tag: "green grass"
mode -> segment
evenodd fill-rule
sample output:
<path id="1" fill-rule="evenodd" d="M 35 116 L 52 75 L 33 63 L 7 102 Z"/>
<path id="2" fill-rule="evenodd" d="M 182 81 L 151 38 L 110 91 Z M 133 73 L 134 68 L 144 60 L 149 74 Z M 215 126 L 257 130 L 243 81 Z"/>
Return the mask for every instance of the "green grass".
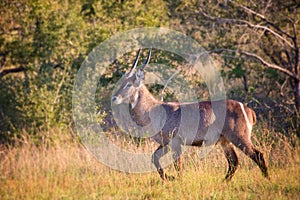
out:
<path id="1" fill-rule="evenodd" d="M 300 199 L 300 153 L 299 148 L 290 148 L 272 147 L 271 151 L 264 152 L 269 159 L 271 181 L 266 180 L 260 172 L 257 166 L 240 152 L 238 152 L 241 164 L 231 182 L 223 182 L 227 167 L 226 159 L 218 147 L 210 155 L 203 159 L 198 158 L 196 149 L 192 149 L 186 152 L 184 163 L 184 173 L 182 177 L 177 177 L 176 181 L 161 181 L 157 173 L 128 174 L 112 170 L 100 163 L 79 144 L 73 141 L 61 142 L 51 145 L 41 145 L 37 147 L 29 141 L 15 147 L 1 148 L 0 153 L 0 199 L 116 199 Z M 176 175 L 174 168 L 170 167 L 165 170 L 170 174 Z"/>

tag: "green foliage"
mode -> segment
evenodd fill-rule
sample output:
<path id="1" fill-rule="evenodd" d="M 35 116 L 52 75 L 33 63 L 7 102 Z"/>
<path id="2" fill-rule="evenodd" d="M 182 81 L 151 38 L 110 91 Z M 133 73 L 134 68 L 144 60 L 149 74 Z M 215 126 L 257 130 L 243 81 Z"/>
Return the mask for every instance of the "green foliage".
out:
<path id="1" fill-rule="evenodd" d="M 193 37 L 208 50 L 213 52 L 219 63 L 229 97 L 251 104 L 255 98 L 259 105 L 254 107 L 259 114 L 270 110 L 272 118 L 267 119 L 277 121 L 274 124 L 278 130 L 288 133 L 291 127 L 297 128 L 299 133 L 299 112 L 300 92 L 296 92 L 299 85 L 300 72 L 299 55 L 299 47 L 294 39 L 299 37 L 300 32 L 298 27 L 300 16 L 298 10 L 298 5 L 293 1 L 287 1 L 283 2 L 275 1 L 206 1 L 191 1 L 187 2 L 179 1 L 170 4 L 173 15 L 171 17 L 172 21 L 176 21 L 176 26 Z M 298 78 L 293 78 L 279 70 L 278 68 L 289 71 Z M 268 65 L 257 62 L 260 58 L 265 63 L 278 66 L 276 70 Z M 258 57 L 248 56 L 240 52 L 248 52 Z M 293 123 L 282 123 L 288 121 Z"/>
<path id="2" fill-rule="evenodd" d="M 161 26 L 168 20 L 163 8 L 164 3 L 158 0 L 144 3 L 140 1 L 128 1 L 124 2 L 106 1 L 55 1 L 47 2 L 36 0 L 26 0 L 16 1 L 5 0 L 0 2 L 1 21 L 0 52 L 6 62 L 1 65 L 1 69 L 22 68 L 22 72 L 15 74 L 0 75 L 0 111 L 1 115 L 0 126 L 0 141 L 5 142 L 15 134 L 19 135 L 21 129 L 27 129 L 35 133 L 39 130 L 48 130 L 53 126 L 68 127 L 72 126 L 72 99 L 73 79 L 85 56 L 96 46 L 114 33 L 139 26 Z M 108 84 L 110 79 L 104 79 Z M 161 9 L 157 9 L 158 4 Z"/>
<path id="3" fill-rule="evenodd" d="M 229 97 L 245 102 L 250 103 L 259 115 L 285 132 L 299 128 L 298 121 L 299 115 L 295 117 L 294 107 L 295 91 L 293 87 L 295 83 L 285 75 L 276 70 L 265 68 L 260 64 L 247 59 L 233 50 L 238 48 L 252 52 L 262 57 L 267 61 L 280 65 L 289 70 L 288 64 L 297 61 L 289 56 L 295 55 L 295 51 L 288 46 L 283 48 L 281 41 L 268 32 L 262 32 L 258 29 L 254 31 L 243 25 L 217 22 L 209 20 L 199 13 L 200 8 L 205 8 L 205 12 L 217 17 L 247 20 L 254 24 L 265 25 L 265 21 L 246 12 L 242 9 L 229 2 L 217 1 L 186 1 L 154 0 L 150 1 L 138 0 L 123 1 L 103 0 L 75 0 L 63 1 L 57 0 L 48 2 L 37 0 L 21 0 L 17 1 L 3 0 L 0 5 L 0 142 L 5 142 L 16 136 L 20 137 L 22 129 L 28 130 L 38 137 L 39 130 L 48 130 L 54 127 L 70 128 L 73 123 L 71 110 L 72 106 L 72 99 L 73 83 L 76 73 L 87 54 L 96 46 L 118 32 L 140 27 L 168 27 L 183 32 L 197 40 L 201 45 L 209 50 L 224 48 L 231 50 L 223 53 L 217 60 L 222 73 Z M 296 11 L 298 7 L 291 1 L 279 3 L 275 1 L 271 4 L 266 1 L 259 3 L 243 1 L 238 2 L 256 11 L 261 12 L 283 31 L 291 35 L 293 31 L 290 19 L 299 20 L 299 15 Z M 96 97 L 97 105 L 110 105 L 108 98 L 115 83 L 128 68 L 128 61 L 133 60 L 135 52 L 131 52 L 111 64 L 106 73 L 99 81 Z M 163 63 L 176 69 L 180 66 L 187 79 L 198 91 L 197 95 L 202 99 L 209 98 L 205 83 L 201 80 L 196 78 L 186 70 L 184 63 L 178 56 L 154 49 L 152 63 Z M 162 85 L 151 88 L 159 97 Z M 165 99 L 174 99 L 172 92 L 167 89 Z M 15 68 L 17 73 L 7 73 Z M 166 80 L 171 76 L 167 76 L 162 78 Z M 103 109 L 99 107 L 96 111 Z M 101 118 L 106 115 L 102 113 Z"/>

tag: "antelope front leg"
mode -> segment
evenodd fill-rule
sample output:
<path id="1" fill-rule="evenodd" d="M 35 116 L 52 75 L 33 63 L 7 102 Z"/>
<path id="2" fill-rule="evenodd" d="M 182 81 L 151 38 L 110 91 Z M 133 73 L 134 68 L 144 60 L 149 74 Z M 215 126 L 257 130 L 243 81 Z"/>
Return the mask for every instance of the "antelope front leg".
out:
<path id="1" fill-rule="evenodd" d="M 174 168 L 177 170 L 180 177 L 182 176 L 182 156 L 177 156 L 179 157 L 173 159 L 175 159 L 174 166 Z"/>
<path id="2" fill-rule="evenodd" d="M 170 151 L 170 148 L 167 146 L 159 146 L 159 148 L 153 153 L 152 158 L 152 162 L 155 166 L 160 176 L 163 180 L 168 179 L 168 177 L 164 172 L 164 171 L 159 162 L 159 159 Z"/>
<path id="3" fill-rule="evenodd" d="M 180 177 L 181 175 L 182 177 L 182 158 L 181 154 L 182 154 L 181 144 L 181 140 L 176 138 L 175 137 L 172 141 L 171 146 L 173 153 L 174 165 L 175 168 L 178 172 Z"/>

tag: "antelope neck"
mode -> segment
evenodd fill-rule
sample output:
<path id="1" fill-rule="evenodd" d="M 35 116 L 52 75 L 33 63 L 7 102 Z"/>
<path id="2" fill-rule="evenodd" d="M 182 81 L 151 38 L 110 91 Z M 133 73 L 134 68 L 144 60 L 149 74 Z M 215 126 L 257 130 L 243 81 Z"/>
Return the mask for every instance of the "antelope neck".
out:
<path id="1" fill-rule="evenodd" d="M 144 84 L 138 91 L 138 96 L 134 106 L 132 109 L 134 117 L 135 120 L 137 124 L 144 126 L 148 125 L 151 121 L 149 114 L 153 108 L 162 104 L 162 102 L 156 99 L 155 98 L 146 87 Z"/>

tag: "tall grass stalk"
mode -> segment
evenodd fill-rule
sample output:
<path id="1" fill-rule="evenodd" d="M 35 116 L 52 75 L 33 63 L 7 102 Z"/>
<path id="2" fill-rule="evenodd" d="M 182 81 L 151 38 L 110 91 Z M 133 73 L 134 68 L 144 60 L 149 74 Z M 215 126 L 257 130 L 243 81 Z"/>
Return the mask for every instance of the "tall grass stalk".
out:
<path id="1" fill-rule="evenodd" d="M 300 195 L 300 165 L 299 146 L 293 146 L 287 138 L 283 137 L 276 141 L 268 136 L 269 133 L 263 133 L 260 138 L 254 137 L 255 143 L 265 154 L 269 162 L 271 181 L 266 180 L 261 174 L 257 166 L 241 152 L 238 151 L 241 165 L 231 182 L 222 182 L 228 166 L 221 149 L 217 147 L 207 157 L 199 159 L 198 148 L 191 148 L 185 153 L 183 177 L 179 177 L 174 181 L 162 182 L 157 173 L 128 174 L 112 170 L 99 162 L 76 140 L 56 128 L 44 134 L 45 138 L 38 145 L 23 133 L 24 136 L 18 145 L 0 148 L 0 199 L 297 199 Z M 177 175 L 174 169 L 171 165 L 167 170 L 168 173 Z M 149 149 L 153 150 L 153 143 L 144 143 L 144 150 L 149 144 Z M 126 145 L 131 144 L 133 149 L 138 148 L 131 142 Z M 58 140 L 49 139 L 54 137 Z M 125 143 L 122 140 L 119 144 Z"/>

